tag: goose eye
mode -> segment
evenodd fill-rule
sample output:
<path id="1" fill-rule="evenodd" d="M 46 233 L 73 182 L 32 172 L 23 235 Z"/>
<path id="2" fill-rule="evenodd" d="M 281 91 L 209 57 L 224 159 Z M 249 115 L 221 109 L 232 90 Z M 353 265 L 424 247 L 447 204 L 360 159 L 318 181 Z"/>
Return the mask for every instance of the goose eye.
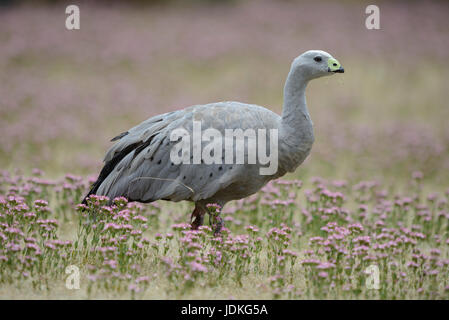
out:
<path id="1" fill-rule="evenodd" d="M 315 57 L 314 60 L 314 61 L 319 62 L 323 61 L 322 60 L 322 58 L 318 56 L 319 57 Z"/>

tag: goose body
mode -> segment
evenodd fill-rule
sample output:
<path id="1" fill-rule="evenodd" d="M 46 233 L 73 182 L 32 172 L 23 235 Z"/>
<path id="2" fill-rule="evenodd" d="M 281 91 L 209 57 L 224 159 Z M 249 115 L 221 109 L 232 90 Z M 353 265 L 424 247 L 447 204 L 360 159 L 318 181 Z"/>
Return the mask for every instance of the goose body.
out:
<path id="1" fill-rule="evenodd" d="M 313 126 L 306 106 L 305 91 L 308 82 L 312 79 L 343 71 L 339 63 L 326 52 L 313 49 L 301 55 L 293 61 L 284 89 L 284 104 L 281 116 L 261 106 L 231 101 L 192 106 L 181 110 L 154 116 L 114 138 L 115 143 L 108 151 L 104 159 L 105 164 L 98 178 L 84 200 L 91 194 L 104 195 L 112 199 L 123 195 L 131 201 L 148 202 L 159 200 L 179 201 L 184 200 L 195 202 L 196 206 L 192 216 L 197 217 L 192 227 L 197 228 L 202 222 L 202 217 L 207 210 L 206 204 L 217 203 L 222 207 L 229 201 L 244 198 L 258 191 L 268 182 L 296 169 L 309 155 L 314 141 Z M 171 152 L 177 141 L 173 141 L 171 134 L 175 130 L 180 128 L 191 135 L 195 122 L 201 125 L 201 130 L 214 129 L 225 137 L 228 130 L 265 130 L 267 139 L 266 150 L 271 152 L 269 142 L 276 142 L 277 162 L 276 170 L 269 174 L 261 174 L 261 169 L 267 166 L 260 163 L 236 163 L 234 156 L 232 163 L 224 163 L 225 143 L 221 143 L 223 161 L 216 163 L 174 163 Z M 248 140 L 242 141 L 246 160 L 254 150 L 248 148 Z M 199 141 L 202 150 L 206 148 L 210 141 Z M 272 136 L 268 136 L 268 132 L 277 132 L 277 142 Z M 234 148 L 234 155 L 238 151 Z"/>

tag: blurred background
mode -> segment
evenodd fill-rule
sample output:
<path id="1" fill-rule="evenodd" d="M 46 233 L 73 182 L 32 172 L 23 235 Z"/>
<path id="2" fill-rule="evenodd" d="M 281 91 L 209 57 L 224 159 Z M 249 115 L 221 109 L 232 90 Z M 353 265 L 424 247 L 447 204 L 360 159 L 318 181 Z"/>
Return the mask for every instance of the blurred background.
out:
<path id="1" fill-rule="evenodd" d="M 449 88 L 447 78 L 449 70 L 449 2 L 375 1 L 380 9 L 380 30 L 367 30 L 365 8 L 373 2 L 287 1 L 264 0 L 244 1 L 97 1 L 3 1 L 0 5 L 0 168 L 8 170 L 19 170 L 27 175 L 34 168 L 42 169 L 49 178 L 71 173 L 85 176 L 97 174 L 110 139 L 151 116 L 197 104 L 228 100 L 259 104 L 280 113 L 282 106 L 282 90 L 292 59 L 308 49 L 321 49 L 329 52 L 340 61 L 346 70 L 345 74 L 311 82 L 307 94 L 309 108 L 315 127 L 316 142 L 310 156 L 294 176 L 304 180 L 313 176 L 350 180 L 380 180 L 399 185 L 417 171 L 423 172 L 425 183 L 435 188 L 446 187 L 449 176 Z M 80 8 L 81 30 L 68 31 L 65 27 L 65 6 L 76 3 Z"/>

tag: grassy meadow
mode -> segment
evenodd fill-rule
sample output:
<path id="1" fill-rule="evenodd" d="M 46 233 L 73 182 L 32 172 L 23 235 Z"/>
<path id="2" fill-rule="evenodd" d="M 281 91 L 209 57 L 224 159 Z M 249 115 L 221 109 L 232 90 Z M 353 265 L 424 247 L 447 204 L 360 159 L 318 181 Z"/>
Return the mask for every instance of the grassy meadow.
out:
<path id="1" fill-rule="evenodd" d="M 64 6 L 0 6 L 0 299 L 105 299 L 449 299 L 449 115 L 447 75 L 449 71 L 449 5 L 444 2 L 380 2 L 381 30 L 365 29 L 365 7 L 370 3 L 274 1 L 235 1 L 228 4 L 156 5 L 143 7 L 81 4 L 81 30 L 69 31 L 64 28 Z M 199 231 L 189 231 L 191 203 L 158 202 L 145 205 L 118 200 L 109 207 L 101 197 L 92 200 L 86 209 L 78 205 L 98 173 L 111 138 L 151 116 L 197 104 L 229 100 L 258 104 L 280 113 L 282 109 L 282 90 L 292 59 L 308 49 L 322 49 L 332 54 L 345 67 L 345 73 L 311 82 L 307 90 L 307 101 L 315 131 L 315 143 L 310 155 L 297 171 L 267 185 L 256 195 L 228 204 L 222 212 L 226 227 L 222 237 L 214 237 L 207 222 Z M 66 266 L 78 266 L 80 273 L 80 290 L 66 288 Z M 367 269 L 373 265 L 379 269 L 380 289 L 369 289 Z M 90 223 L 89 213 L 97 215 L 95 222 Z"/>

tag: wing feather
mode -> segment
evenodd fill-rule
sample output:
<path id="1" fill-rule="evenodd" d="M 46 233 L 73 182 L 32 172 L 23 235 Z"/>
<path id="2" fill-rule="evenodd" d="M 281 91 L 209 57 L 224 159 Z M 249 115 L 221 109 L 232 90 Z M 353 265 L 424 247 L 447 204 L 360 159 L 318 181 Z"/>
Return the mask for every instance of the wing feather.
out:
<path id="1" fill-rule="evenodd" d="M 170 159 L 170 151 L 175 142 L 170 142 L 170 134 L 173 129 L 183 128 L 192 133 L 193 120 L 201 121 L 202 129 L 215 128 L 224 135 L 226 129 L 261 129 L 278 128 L 280 117 L 276 114 L 262 107 L 234 102 L 223 102 L 211 104 L 195 106 L 179 111 L 169 113 L 151 118 L 129 130 L 125 134 L 119 135 L 117 143 L 110 148 L 105 157 L 106 164 L 115 159 L 117 163 L 101 183 L 96 193 L 112 197 L 125 196 L 134 201 L 149 202 L 161 199 L 176 201 L 185 200 L 198 201 L 211 198 L 221 190 L 240 182 L 244 179 L 248 179 L 248 168 L 244 165 L 210 164 L 173 164 Z M 116 159 L 120 154 L 122 159 Z M 129 153 L 123 155 L 124 150 Z M 131 145 L 133 150 L 128 151 Z M 206 143 L 202 142 L 203 148 Z"/>

